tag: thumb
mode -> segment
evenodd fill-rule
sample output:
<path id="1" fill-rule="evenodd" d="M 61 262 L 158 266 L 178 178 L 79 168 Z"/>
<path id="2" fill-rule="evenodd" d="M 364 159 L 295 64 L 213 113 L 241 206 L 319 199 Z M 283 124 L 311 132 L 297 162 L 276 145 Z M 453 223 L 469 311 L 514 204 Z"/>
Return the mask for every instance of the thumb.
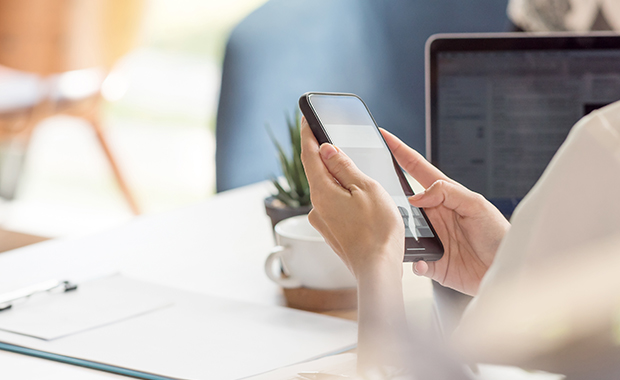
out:
<path id="1" fill-rule="evenodd" d="M 338 148 L 328 143 L 325 143 L 320 146 L 319 152 L 323 162 L 328 170 L 332 175 L 344 188 L 349 189 L 352 185 L 356 185 L 360 186 L 366 176 L 357 167 L 351 159 Z"/>

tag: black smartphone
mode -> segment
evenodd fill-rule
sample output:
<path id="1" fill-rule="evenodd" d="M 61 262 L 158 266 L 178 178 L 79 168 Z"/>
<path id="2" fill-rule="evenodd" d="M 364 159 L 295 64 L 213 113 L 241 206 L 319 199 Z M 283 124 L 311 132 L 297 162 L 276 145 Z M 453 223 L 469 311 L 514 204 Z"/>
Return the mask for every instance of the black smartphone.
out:
<path id="1" fill-rule="evenodd" d="M 402 170 L 393 156 L 381 134 L 368 108 L 361 98 L 354 94 L 309 92 L 301 96 L 299 103 L 301 111 L 306 118 L 319 144 L 327 142 L 336 146 L 348 155 L 362 172 L 379 182 L 393 198 L 403 219 L 405 227 L 405 249 L 404 262 L 412 262 L 421 260 L 430 261 L 439 260 L 443 255 L 443 246 L 424 210 L 411 206 L 407 197 L 415 195 Z"/>

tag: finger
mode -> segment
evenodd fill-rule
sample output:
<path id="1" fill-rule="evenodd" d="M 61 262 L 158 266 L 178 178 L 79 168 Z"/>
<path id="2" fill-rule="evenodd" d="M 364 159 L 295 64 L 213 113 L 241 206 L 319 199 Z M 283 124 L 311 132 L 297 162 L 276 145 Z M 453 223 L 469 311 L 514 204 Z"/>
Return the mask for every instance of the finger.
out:
<path id="1" fill-rule="evenodd" d="M 302 150 L 301 155 L 302 162 L 309 184 L 312 193 L 319 194 L 328 190 L 333 190 L 341 187 L 334 180 L 332 174 L 328 171 L 319 154 L 319 145 L 305 118 L 302 118 L 301 139 Z"/>
<path id="2" fill-rule="evenodd" d="M 319 151 L 323 162 L 330 173 L 345 189 L 352 190 L 353 186 L 362 187 L 366 183 L 369 178 L 364 173 L 360 171 L 354 163 L 346 154 L 336 147 L 328 143 L 321 144 L 321 146 Z"/>
<path id="3" fill-rule="evenodd" d="M 414 262 L 412 266 L 413 273 L 419 276 L 424 276 L 428 270 L 428 266 L 426 262 L 422 260 L 416 262 Z"/>
<path id="4" fill-rule="evenodd" d="M 434 275 L 434 262 L 427 262 L 422 260 L 414 263 L 412 267 L 413 273 L 419 276 L 422 276 L 430 278 Z"/>
<path id="5" fill-rule="evenodd" d="M 435 207 L 441 205 L 453 211 L 462 216 L 474 216 L 482 210 L 484 201 L 481 195 L 471 191 L 461 185 L 443 180 L 438 180 L 422 193 L 419 193 L 409 198 L 411 204 L 416 207 L 426 208 Z"/>
<path id="6" fill-rule="evenodd" d="M 449 180 L 449 178 L 433 165 L 429 162 L 419 153 L 405 144 L 395 136 L 389 132 L 381 128 L 379 128 L 386 142 L 400 166 L 412 176 L 425 188 L 429 187 L 433 183 L 439 179 Z"/>

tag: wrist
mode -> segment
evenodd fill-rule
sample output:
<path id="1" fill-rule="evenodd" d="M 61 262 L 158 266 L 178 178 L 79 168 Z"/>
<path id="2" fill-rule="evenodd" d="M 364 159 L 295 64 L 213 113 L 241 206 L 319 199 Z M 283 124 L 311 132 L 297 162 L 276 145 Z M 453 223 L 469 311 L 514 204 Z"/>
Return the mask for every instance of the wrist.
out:
<path id="1" fill-rule="evenodd" d="M 400 364 L 406 343 L 402 340 L 408 337 L 408 326 L 406 321 L 402 285 L 402 276 L 403 272 L 402 257 L 399 261 L 394 258 L 389 259 L 387 255 L 381 255 L 382 259 L 374 261 L 367 270 L 359 273 L 357 277 L 358 285 L 358 321 L 359 325 L 358 348 L 358 363 L 363 366 L 378 364 Z"/>
<path id="2" fill-rule="evenodd" d="M 355 276 L 359 284 L 376 284 L 383 283 L 387 280 L 392 280 L 387 282 L 394 282 L 401 283 L 402 281 L 403 272 L 402 257 L 387 254 L 382 252 L 382 253 L 361 267 L 363 268 L 356 271 Z"/>

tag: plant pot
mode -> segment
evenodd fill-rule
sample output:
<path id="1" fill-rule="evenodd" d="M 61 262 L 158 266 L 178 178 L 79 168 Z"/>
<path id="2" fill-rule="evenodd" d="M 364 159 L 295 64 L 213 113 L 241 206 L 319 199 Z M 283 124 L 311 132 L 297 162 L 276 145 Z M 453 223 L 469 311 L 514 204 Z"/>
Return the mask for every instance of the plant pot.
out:
<path id="1" fill-rule="evenodd" d="M 312 208 L 311 205 L 294 208 L 288 207 L 274 196 L 270 196 L 264 200 L 265 205 L 266 213 L 270 218 L 272 223 L 272 227 L 275 228 L 275 225 L 280 221 L 294 216 L 308 214 Z"/>
<path id="2" fill-rule="evenodd" d="M 302 287 L 300 288 L 283 288 L 283 292 L 286 300 L 286 305 L 289 307 L 308 311 L 319 312 L 323 312 L 335 310 L 355 310 L 357 307 L 357 288 L 329 289 L 313 289 Z"/>

